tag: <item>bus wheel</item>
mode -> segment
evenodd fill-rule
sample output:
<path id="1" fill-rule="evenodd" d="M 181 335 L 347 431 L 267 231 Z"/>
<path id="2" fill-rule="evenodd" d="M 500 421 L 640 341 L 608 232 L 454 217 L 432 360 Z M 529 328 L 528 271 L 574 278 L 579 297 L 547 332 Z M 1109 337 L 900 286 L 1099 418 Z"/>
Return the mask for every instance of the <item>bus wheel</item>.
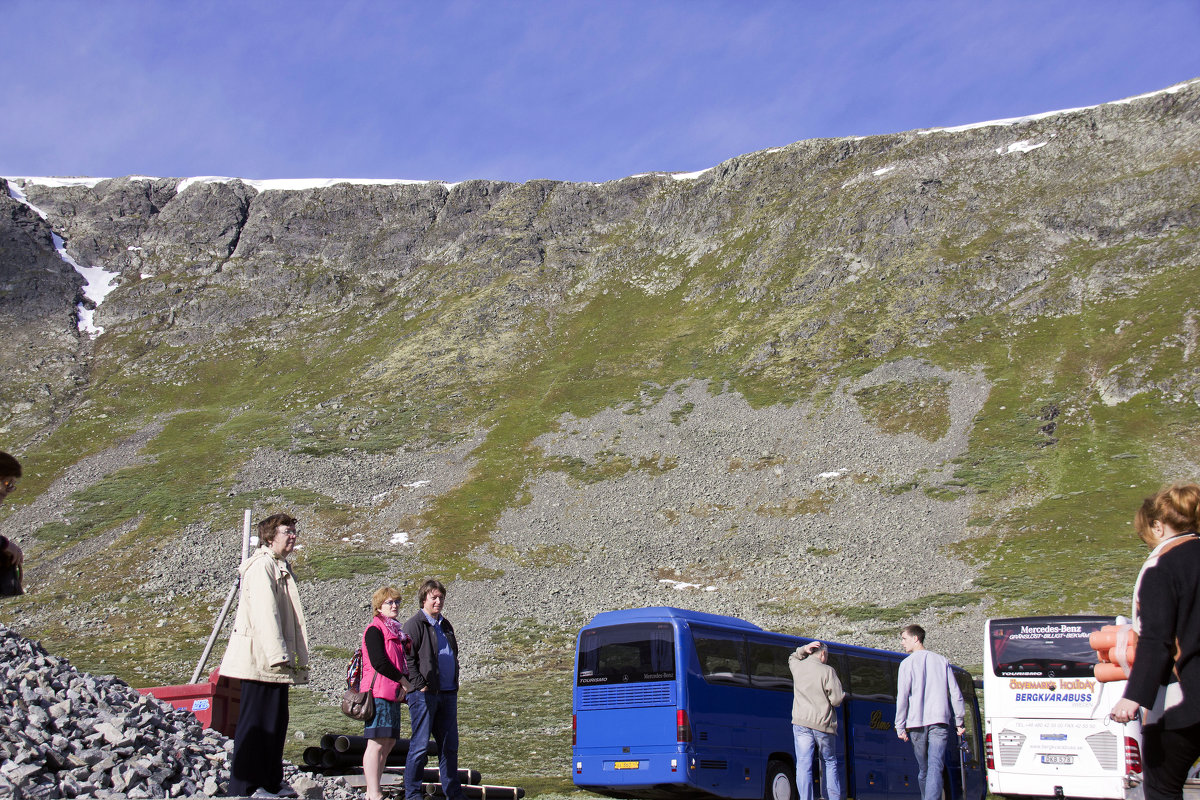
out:
<path id="1" fill-rule="evenodd" d="M 765 800 L 796 800 L 797 796 L 796 792 L 794 772 L 788 763 L 778 760 L 772 760 L 768 762 L 765 795 Z"/>

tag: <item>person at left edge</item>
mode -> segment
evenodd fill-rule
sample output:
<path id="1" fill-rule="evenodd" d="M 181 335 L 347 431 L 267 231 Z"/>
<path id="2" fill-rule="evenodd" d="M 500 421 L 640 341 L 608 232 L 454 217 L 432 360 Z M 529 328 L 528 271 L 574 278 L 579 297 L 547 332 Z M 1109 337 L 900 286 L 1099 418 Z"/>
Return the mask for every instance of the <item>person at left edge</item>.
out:
<path id="1" fill-rule="evenodd" d="M 288 686 L 308 683 L 308 651 L 306 625 L 293 571 L 287 559 L 295 547 L 297 538 L 296 519 L 280 512 L 258 522 L 259 547 L 242 565 L 239 603 L 234 628 L 220 667 L 220 675 L 241 679 L 240 710 L 230 762 L 229 796 L 253 797 L 297 797 L 295 789 L 283 783 L 283 751 L 288 723 Z"/>
<path id="2" fill-rule="evenodd" d="M 21 573 L 23 562 L 23 553 L 17 543 L 1 535 L 0 538 L 0 593 L 11 595 L 22 594 Z M 0 452 L 0 501 L 4 500 L 15 488 L 17 479 L 22 475 L 20 463 L 15 457 L 5 452 Z"/>

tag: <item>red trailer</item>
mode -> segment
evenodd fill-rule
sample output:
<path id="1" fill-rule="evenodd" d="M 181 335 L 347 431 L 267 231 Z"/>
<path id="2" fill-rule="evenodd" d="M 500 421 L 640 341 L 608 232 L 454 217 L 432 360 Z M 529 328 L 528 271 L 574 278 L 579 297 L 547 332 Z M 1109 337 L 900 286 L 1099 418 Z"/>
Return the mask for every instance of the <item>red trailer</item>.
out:
<path id="1" fill-rule="evenodd" d="M 235 731 L 240 709 L 240 679 L 219 676 L 218 670 L 214 669 L 210 674 L 207 682 L 170 686 L 139 688 L 140 693 L 150 695 L 174 707 L 192 712 L 201 724 L 217 731 L 228 737 L 233 737 Z"/>

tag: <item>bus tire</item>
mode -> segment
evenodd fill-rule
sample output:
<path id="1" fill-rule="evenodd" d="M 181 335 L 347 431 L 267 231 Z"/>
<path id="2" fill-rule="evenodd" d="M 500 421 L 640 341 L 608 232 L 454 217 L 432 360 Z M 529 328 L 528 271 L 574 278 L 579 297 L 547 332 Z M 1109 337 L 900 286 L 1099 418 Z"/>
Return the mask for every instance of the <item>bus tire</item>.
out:
<path id="1" fill-rule="evenodd" d="M 794 771 L 789 763 L 779 760 L 772 760 L 768 762 L 764 796 L 765 800 L 797 800 L 797 794 Z"/>

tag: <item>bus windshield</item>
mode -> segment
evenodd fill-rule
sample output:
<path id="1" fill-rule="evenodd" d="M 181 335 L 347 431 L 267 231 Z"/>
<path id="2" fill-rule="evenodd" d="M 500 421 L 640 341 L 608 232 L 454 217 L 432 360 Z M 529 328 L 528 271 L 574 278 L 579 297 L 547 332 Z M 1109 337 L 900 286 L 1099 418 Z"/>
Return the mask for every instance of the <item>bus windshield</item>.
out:
<path id="1" fill-rule="evenodd" d="M 994 674 L 1001 677 L 1092 677 L 1097 655 L 1089 646 L 1089 634 L 1112 622 L 1111 618 L 1075 618 L 1057 619 L 1040 618 L 996 620 L 991 623 L 989 639 Z"/>
<path id="2" fill-rule="evenodd" d="M 642 623 L 583 630 L 581 634 L 577 664 L 577 682 L 579 686 L 615 683 L 627 683 L 674 680 L 676 675 L 674 629 L 670 623 Z"/>

